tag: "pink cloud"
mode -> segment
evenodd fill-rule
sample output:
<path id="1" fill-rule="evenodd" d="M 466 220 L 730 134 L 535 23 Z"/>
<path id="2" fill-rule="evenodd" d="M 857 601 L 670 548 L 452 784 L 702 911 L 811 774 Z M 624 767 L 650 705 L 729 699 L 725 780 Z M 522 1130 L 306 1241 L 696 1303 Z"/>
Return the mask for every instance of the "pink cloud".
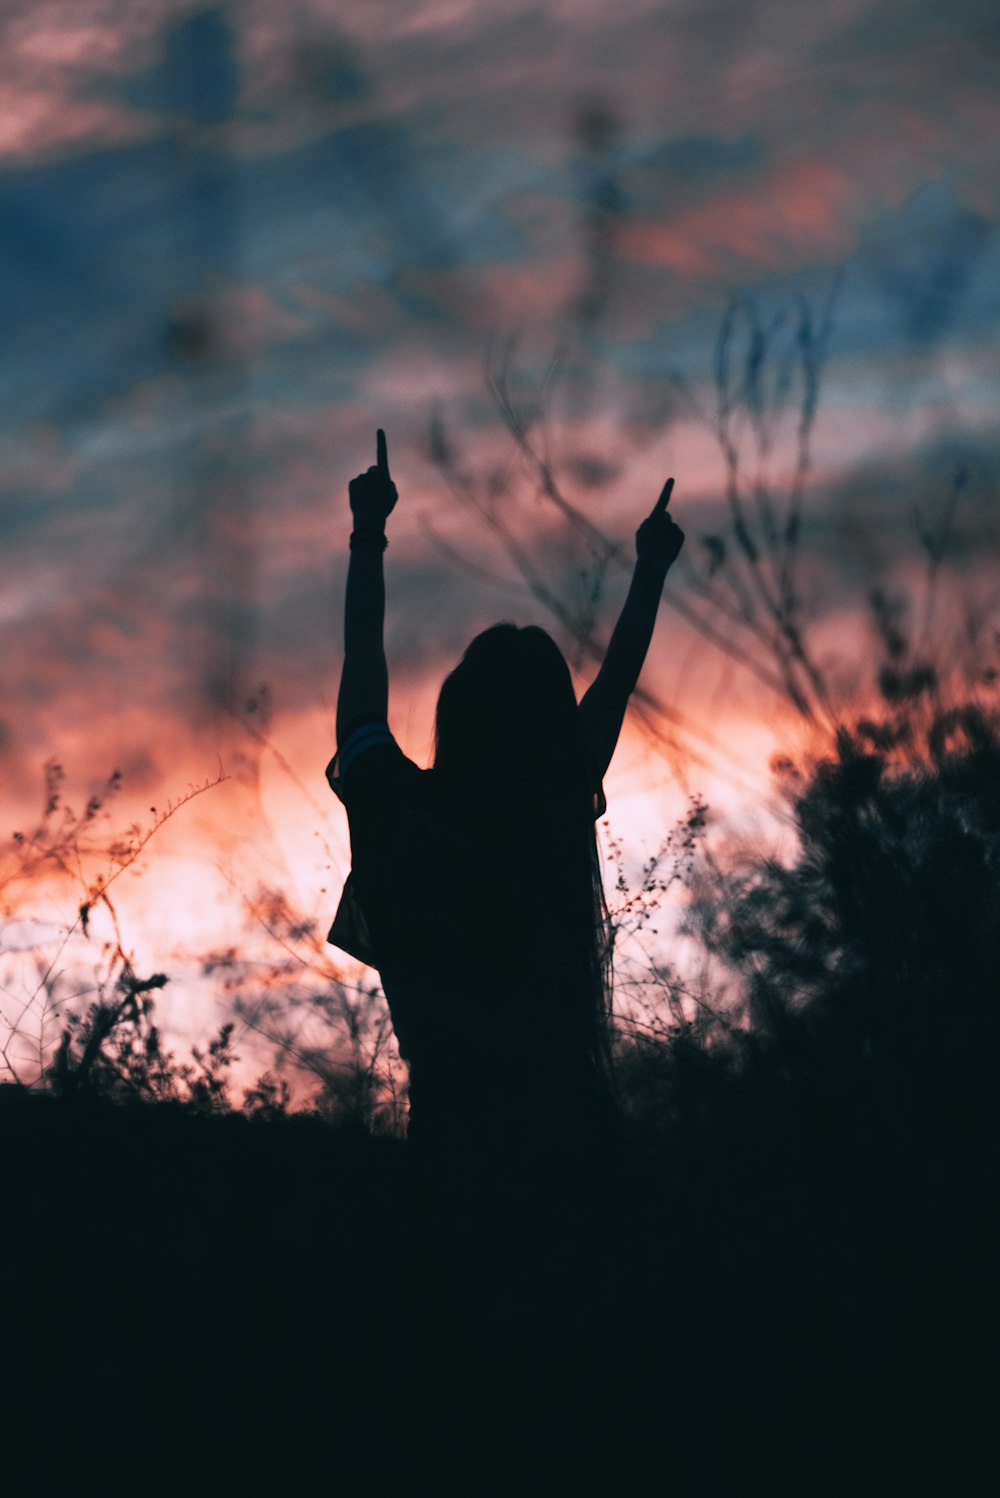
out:
<path id="1" fill-rule="evenodd" d="M 79 455 L 71 451 L 62 432 L 52 424 L 40 423 L 26 431 L 0 432 L 0 496 L 5 491 L 29 486 L 37 494 L 68 494 L 84 466 Z"/>
<path id="2" fill-rule="evenodd" d="M 522 264 L 497 264 L 445 270 L 406 271 L 399 280 L 402 292 L 412 292 L 428 300 L 439 309 L 460 317 L 464 328 L 479 334 L 540 319 L 551 321 L 562 311 L 565 303 L 580 286 L 583 273 L 577 256 L 565 254 L 548 258 L 536 258 Z"/>
<path id="3" fill-rule="evenodd" d="M 374 282 L 356 279 L 347 292 L 336 293 L 304 281 L 296 282 L 290 292 L 297 304 L 347 330 L 373 338 L 379 338 L 401 331 L 405 321 L 397 301 L 391 294 Z"/>
<path id="4" fill-rule="evenodd" d="M 155 118 L 124 103 L 94 95 L 93 81 L 102 77 L 123 77 L 153 61 L 159 29 L 165 18 L 164 6 L 121 5 L 117 0 L 87 0 L 85 5 L 54 0 L 42 5 L 24 1 L 5 7 L 0 23 L 0 159 L 21 162 L 60 155 L 85 145 L 116 145 L 145 138 L 157 128 Z M 182 12 L 182 0 L 174 0 L 172 9 Z"/>
<path id="5" fill-rule="evenodd" d="M 0 157 L 17 160 L 32 160 L 87 143 L 118 144 L 142 138 L 152 132 L 150 120 L 118 105 L 70 100 L 53 90 L 0 84 Z"/>
<path id="6" fill-rule="evenodd" d="M 95 24 L 73 25 L 71 20 L 69 25 L 61 26 L 40 24 L 30 30 L 26 24 L 15 38 L 13 48 L 14 55 L 28 62 L 37 62 L 55 67 L 92 67 L 111 64 L 123 54 L 126 39 L 117 27 Z M 46 7 L 34 6 L 35 14 L 41 19 Z"/>
<path id="7" fill-rule="evenodd" d="M 680 274 L 704 278 L 793 269 L 804 258 L 840 259 L 853 245 L 858 190 L 846 175 L 820 158 L 796 160 L 753 188 L 735 189 L 679 211 L 667 220 L 625 223 L 619 237 L 622 254 L 639 261 L 668 267 Z"/>

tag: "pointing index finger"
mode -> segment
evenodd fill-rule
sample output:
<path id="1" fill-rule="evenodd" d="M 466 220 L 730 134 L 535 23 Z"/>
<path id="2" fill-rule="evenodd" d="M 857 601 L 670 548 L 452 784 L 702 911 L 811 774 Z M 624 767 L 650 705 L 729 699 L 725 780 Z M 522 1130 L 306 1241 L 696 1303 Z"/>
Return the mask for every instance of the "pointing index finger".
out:
<path id="1" fill-rule="evenodd" d="M 388 474 L 387 444 L 384 430 L 380 427 L 377 431 L 377 465 L 380 470 L 386 474 Z"/>
<path id="2" fill-rule="evenodd" d="M 669 477 L 664 485 L 660 495 L 654 508 L 654 513 L 664 513 L 667 509 L 674 485 L 674 477 Z"/>

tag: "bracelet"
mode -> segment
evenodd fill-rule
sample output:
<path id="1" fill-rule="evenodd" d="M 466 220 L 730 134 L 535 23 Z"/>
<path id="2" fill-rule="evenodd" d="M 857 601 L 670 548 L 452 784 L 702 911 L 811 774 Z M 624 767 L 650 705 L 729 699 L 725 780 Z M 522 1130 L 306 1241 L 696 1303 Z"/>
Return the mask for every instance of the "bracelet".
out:
<path id="1" fill-rule="evenodd" d="M 356 544 L 377 545 L 384 551 L 388 544 L 385 532 L 374 526 L 363 526 L 354 529 L 350 535 L 349 546 L 353 550 Z"/>

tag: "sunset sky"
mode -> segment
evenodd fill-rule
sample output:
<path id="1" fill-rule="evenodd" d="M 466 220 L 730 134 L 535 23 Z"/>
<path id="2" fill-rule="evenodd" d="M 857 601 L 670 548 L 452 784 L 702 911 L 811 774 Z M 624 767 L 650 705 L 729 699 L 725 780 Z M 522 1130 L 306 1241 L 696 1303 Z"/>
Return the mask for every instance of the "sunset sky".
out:
<path id="1" fill-rule="evenodd" d="M 750 297 L 763 323 L 783 311 L 788 341 L 800 308 L 832 309 L 802 538 L 801 581 L 815 646 L 847 702 L 872 649 L 864 601 L 871 586 L 919 586 L 918 523 L 937 524 L 962 473 L 949 565 L 959 599 L 988 601 L 997 563 L 1000 17 L 991 0 L 761 0 L 548 0 L 354 0 L 250 0 L 209 9 L 165 0 L 8 0 L 0 12 L 0 249 L 4 339 L 0 412 L 0 618 L 2 625 L 0 836 L 37 823 L 44 761 L 58 759 L 77 811 L 116 768 L 124 779 L 95 843 L 224 772 L 229 778 L 175 813 L 116 887 L 124 934 L 140 968 L 166 970 L 177 1031 L 200 1034 L 222 1015 L 198 963 L 206 952 L 266 942 L 246 904 L 266 884 L 325 932 L 348 867 L 346 818 L 322 778 L 332 751 L 347 558 L 347 481 L 374 461 L 375 426 L 385 427 L 400 501 L 389 523 L 387 636 L 391 724 L 409 755 L 428 763 L 435 691 L 476 630 L 502 617 L 547 625 L 577 665 L 572 639 L 529 588 L 510 550 L 435 464 L 430 434 L 436 420 L 469 480 L 560 598 L 579 601 L 587 558 L 519 455 L 486 383 L 504 365 L 523 400 L 545 399 L 536 439 L 565 497 L 626 552 L 668 473 L 677 477 L 672 509 L 690 539 L 666 589 L 687 600 L 724 516 L 724 460 L 687 398 L 711 411 L 715 340 L 728 306 Z M 756 827 L 773 750 L 806 742 L 792 711 L 664 605 L 643 681 L 676 715 L 659 739 L 629 724 L 607 783 L 610 822 L 634 866 L 653 851 L 695 791 L 723 818 Z M 33 882 L 0 917 L 7 1005 L 29 957 L 52 948 L 80 904 L 70 885 Z M 611 565 L 593 630 L 606 642 L 628 575 Z M 788 422 L 771 461 L 778 489 L 793 452 Z"/>

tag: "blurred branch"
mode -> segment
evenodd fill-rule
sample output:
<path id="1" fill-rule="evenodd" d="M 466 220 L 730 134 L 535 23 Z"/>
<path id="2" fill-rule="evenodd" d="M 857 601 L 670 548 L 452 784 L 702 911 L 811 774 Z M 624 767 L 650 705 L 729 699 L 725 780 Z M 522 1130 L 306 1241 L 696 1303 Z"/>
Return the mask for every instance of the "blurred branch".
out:
<path id="1" fill-rule="evenodd" d="M 111 798 L 121 789 L 122 773 L 114 771 L 101 790 L 92 795 L 80 815 L 62 802 L 63 769 L 54 758 L 44 766 L 44 793 L 41 819 L 31 834 L 14 833 L 7 867 L 0 877 L 6 912 L 10 914 L 12 893 L 52 869 L 83 886 L 83 897 L 72 921 L 63 926 L 53 955 L 39 962 L 36 985 L 21 1002 L 20 1012 L 9 1022 L 0 1049 L 1 1062 L 19 1085 L 33 1085 L 45 1077 L 46 1022 L 51 1012 L 87 990 L 58 998 L 56 986 L 61 975 L 56 970 L 75 934 L 88 935 L 91 913 L 99 903 L 111 918 L 114 935 L 102 952 L 111 961 L 107 976 L 97 980 L 98 1005 L 104 1007 L 98 1029 L 104 1026 L 111 1011 L 104 996 L 108 983 L 139 983 L 131 968 L 131 955 L 126 952 L 110 890 L 119 877 L 134 866 L 154 836 L 182 807 L 229 778 L 220 763 L 218 775 L 194 786 L 161 809 L 149 808 L 153 819 L 145 829 L 135 822 L 123 836 L 97 839 L 94 832 Z M 37 1072 L 32 1084 L 24 1082 L 14 1058 L 14 1047 L 32 1013 L 38 1017 Z M 87 865 L 95 860 L 105 865 L 95 877 L 88 874 Z M 128 1011 L 119 1004 L 111 1030 Z"/>
<path id="2" fill-rule="evenodd" d="M 475 512 L 511 558 L 532 597 L 543 606 L 577 647 L 579 657 L 600 665 L 606 649 L 596 636 L 593 609 L 577 609 L 551 585 L 516 535 L 512 523 L 497 500 L 504 496 L 482 486 L 464 464 L 445 430 L 442 414 L 437 409 L 431 416 L 429 432 L 430 456 L 458 501 Z M 549 465 L 538 455 L 528 435 L 530 421 L 512 399 L 502 377 L 494 385 L 514 427 L 511 433 L 535 472 L 542 495 L 551 502 L 586 545 L 595 568 L 589 599 L 591 605 L 599 596 L 607 566 L 616 565 L 624 574 L 632 569 L 623 546 L 611 540 L 566 498 Z M 678 734 L 702 744 L 731 765 L 730 775 L 752 793 L 741 777 L 741 762 L 716 737 L 649 689 L 639 686 L 632 695 L 629 707 L 652 743 L 667 755 L 677 775 L 682 775 L 686 757 L 705 767 L 710 763 L 703 752 L 682 741 Z M 666 597 L 680 613 L 688 612 L 667 589 Z M 718 635 L 720 647 L 728 650 L 727 642 Z M 754 664 L 745 658 L 742 662 L 752 669 Z"/>

